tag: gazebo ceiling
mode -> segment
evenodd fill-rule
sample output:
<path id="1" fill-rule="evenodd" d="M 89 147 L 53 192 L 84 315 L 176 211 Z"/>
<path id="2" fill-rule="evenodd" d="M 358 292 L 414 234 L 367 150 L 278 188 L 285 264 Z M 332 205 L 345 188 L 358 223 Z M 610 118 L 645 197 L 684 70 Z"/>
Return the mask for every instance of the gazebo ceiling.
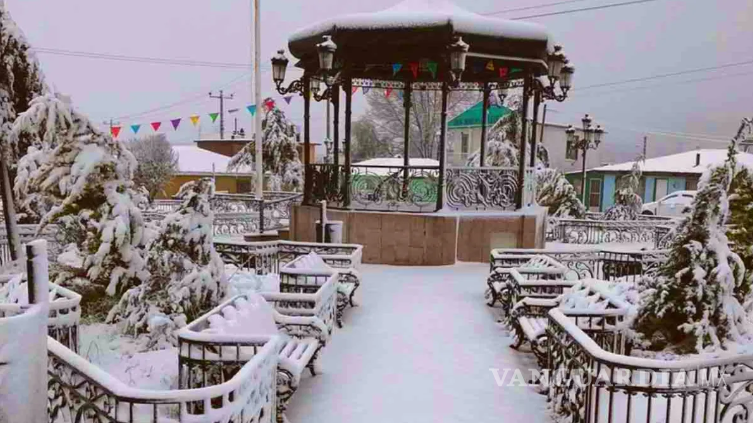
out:
<path id="1" fill-rule="evenodd" d="M 337 45 L 336 60 L 347 65 L 358 74 L 365 68 L 387 67 L 382 76 L 390 76 L 389 68 L 390 64 L 423 61 L 435 61 L 441 70 L 446 68 L 447 47 L 451 42 L 454 35 L 459 35 L 470 46 L 468 65 L 471 69 L 486 66 L 489 60 L 494 59 L 497 66 L 525 67 L 538 75 L 546 73 L 547 55 L 552 44 L 550 36 L 544 27 L 536 24 L 488 17 L 469 12 L 455 5 L 449 0 L 406 0 L 382 12 L 345 15 L 325 20 L 297 31 L 289 38 L 289 49 L 292 55 L 299 59 L 298 67 L 314 70 L 318 69 L 318 56 L 316 44 L 321 42 L 324 35 L 330 35 Z M 478 81 L 494 79 L 478 75 L 474 78 L 467 70 L 463 77 L 465 81 Z"/>

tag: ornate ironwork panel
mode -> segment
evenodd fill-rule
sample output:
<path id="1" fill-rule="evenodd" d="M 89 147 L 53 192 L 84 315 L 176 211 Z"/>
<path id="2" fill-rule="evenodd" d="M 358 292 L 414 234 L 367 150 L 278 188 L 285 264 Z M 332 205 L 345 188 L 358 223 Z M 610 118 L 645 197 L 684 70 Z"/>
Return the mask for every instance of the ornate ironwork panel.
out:
<path id="1" fill-rule="evenodd" d="M 498 210 L 506 210 L 515 209 L 515 197 L 519 188 L 518 175 L 517 169 L 509 168 L 482 168 L 466 167 L 464 168 L 448 168 L 446 175 L 446 202 L 449 207 L 455 209 Z"/>

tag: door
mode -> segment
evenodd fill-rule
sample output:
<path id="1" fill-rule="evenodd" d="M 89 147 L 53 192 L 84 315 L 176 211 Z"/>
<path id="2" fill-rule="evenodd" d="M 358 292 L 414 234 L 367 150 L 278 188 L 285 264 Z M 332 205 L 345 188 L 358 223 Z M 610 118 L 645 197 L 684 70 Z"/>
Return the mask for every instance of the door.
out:
<path id="1" fill-rule="evenodd" d="M 601 201 L 602 183 L 602 179 L 591 179 L 589 185 L 589 210 L 596 212 L 600 211 Z"/>
<path id="2" fill-rule="evenodd" d="M 656 201 L 661 199 L 667 195 L 668 191 L 668 179 L 656 179 L 655 185 L 655 189 L 654 200 Z"/>

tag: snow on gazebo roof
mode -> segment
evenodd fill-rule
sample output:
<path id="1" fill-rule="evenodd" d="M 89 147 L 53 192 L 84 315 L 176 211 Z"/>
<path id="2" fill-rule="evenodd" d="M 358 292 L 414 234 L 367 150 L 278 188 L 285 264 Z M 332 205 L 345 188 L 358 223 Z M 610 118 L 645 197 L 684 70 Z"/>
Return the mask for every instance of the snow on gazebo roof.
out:
<path id="1" fill-rule="evenodd" d="M 467 11 L 447 0 L 405 0 L 387 9 L 373 13 L 359 13 L 332 17 L 299 30 L 289 37 L 289 48 L 291 53 L 305 63 L 315 64 L 317 59 L 316 44 L 322 41 L 323 35 L 331 35 L 337 46 L 337 56 L 345 56 L 345 62 L 360 59 L 374 60 L 405 59 L 443 55 L 453 35 L 460 35 L 470 46 L 470 52 L 528 59 L 540 59 L 545 63 L 547 53 L 550 49 L 551 37 L 542 25 L 483 16 Z"/>

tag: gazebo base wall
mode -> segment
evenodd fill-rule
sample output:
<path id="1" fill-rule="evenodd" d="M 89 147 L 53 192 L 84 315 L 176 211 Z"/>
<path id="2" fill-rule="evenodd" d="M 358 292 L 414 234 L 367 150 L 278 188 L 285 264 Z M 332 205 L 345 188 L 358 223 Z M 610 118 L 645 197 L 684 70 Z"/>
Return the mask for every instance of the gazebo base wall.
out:
<path id="1" fill-rule="evenodd" d="M 445 211 L 437 213 L 414 213 L 353 211 L 328 209 L 328 219 L 343 221 L 343 242 L 364 245 L 363 263 L 398 265 L 450 265 L 457 261 L 488 262 L 491 248 L 543 248 L 545 243 L 546 221 L 547 211 L 542 208 L 528 208 L 517 212 L 494 211 L 482 212 L 459 212 Z M 311 242 L 316 240 L 315 223 L 319 218 L 319 207 L 300 205 L 293 205 L 290 236 L 295 241 Z"/>

